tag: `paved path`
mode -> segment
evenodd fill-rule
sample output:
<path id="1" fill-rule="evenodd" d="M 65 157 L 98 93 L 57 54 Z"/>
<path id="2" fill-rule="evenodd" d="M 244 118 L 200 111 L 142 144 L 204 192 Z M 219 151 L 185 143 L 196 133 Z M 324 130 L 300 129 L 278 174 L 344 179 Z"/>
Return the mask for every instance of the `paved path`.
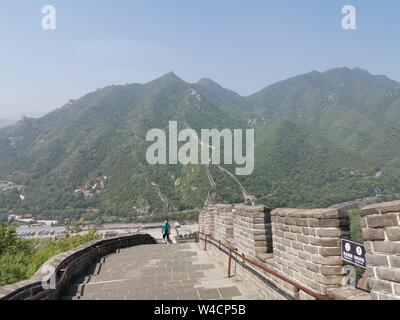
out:
<path id="1" fill-rule="evenodd" d="M 90 273 L 80 279 L 76 285 L 72 286 L 66 299 L 95 300 L 201 300 L 228 299 L 262 299 L 256 290 L 243 281 L 236 277 L 227 280 L 227 270 L 206 252 L 202 251 L 195 243 L 186 244 L 164 245 L 163 244 L 139 246 L 126 249 L 102 259 L 101 263 L 97 264 Z"/>

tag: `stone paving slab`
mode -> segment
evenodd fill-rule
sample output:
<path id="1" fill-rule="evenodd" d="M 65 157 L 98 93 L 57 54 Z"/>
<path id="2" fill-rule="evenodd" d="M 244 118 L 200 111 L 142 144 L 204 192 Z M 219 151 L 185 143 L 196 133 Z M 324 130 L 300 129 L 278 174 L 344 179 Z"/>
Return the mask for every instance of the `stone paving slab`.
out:
<path id="1" fill-rule="evenodd" d="M 140 246 L 124 249 L 117 253 L 107 257 L 100 266 L 91 269 L 92 271 L 81 277 L 78 282 L 71 286 L 65 299 L 74 300 L 183 300 L 252 299 L 262 299 L 261 295 L 252 287 L 237 277 L 227 279 L 226 268 L 219 264 L 214 258 L 203 251 L 194 243 L 166 245 L 161 244 Z"/>

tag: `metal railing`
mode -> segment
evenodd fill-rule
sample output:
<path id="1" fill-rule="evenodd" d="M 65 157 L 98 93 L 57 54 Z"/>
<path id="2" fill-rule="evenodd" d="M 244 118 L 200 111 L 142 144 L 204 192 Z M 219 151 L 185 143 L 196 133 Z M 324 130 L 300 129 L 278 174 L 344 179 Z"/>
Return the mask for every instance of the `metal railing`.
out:
<path id="1" fill-rule="evenodd" d="M 207 251 L 207 242 L 211 243 L 218 247 L 219 249 L 223 248 L 229 252 L 228 259 L 228 278 L 232 277 L 231 276 L 231 267 L 233 255 L 236 255 L 236 260 L 242 259 L 243 265 L 246 263 L 260 269 L 265 272 L 279 279 L 296 288 L 297 290 L 302 291 L 311 296 L 317 300 L 333 300 L 333 298 L 328 295 L 321 294 L 317 293 L 306 287 L 284 276 L 269 268 L 264 264 L 262 262 L 256 261 L 250 258 L 246 257 L 244 253 L 240 254 L 237 248 L 231 247 L 220 241 L 222 240 L 214 239 L 210 234 L 206 234 L 202 232 L 199 232 L 200 237 L 199 237 L 200 240 L 204 241 L 204 250 Z"/>

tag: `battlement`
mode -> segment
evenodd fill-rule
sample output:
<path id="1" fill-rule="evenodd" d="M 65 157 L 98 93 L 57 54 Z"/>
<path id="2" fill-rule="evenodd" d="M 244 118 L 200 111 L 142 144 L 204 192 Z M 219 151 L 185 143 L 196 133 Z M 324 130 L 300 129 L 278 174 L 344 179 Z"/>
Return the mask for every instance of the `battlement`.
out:
<path id="1" fill-rule="evenodd" d="M 200 231 L 214 241 L 214 245 L 208 246 L 208 250 L 225 263 L 229 254 L 228 268 L 233 261 L 236 273 L 244 277 L 261 290 L 267 299 L 281 299 L 296 300 L 325 298 L 334 299 L 400 299 L 400 201 L 367 206 L 361 211 L 363 232 L 367 254 L 367 271 L 366 275 L 371 292 L 348 287 L 349 278 L 341 254 L 341 239 L 350 237 L 350 221 L 346 212 L 336 209 L 295 209 L 283 208 L 271 210 L 262 206 L 228 205 L 215 205 L 204 208 L 200 213 L 199 222 Z M 220 246 L 228 246 L 230 250 L 223 250 Z"/>
<path id="2" fill-rule="evenodd" d="M 400 201 L 369 205 L 361 210 L 363 234 L 366 250 L 366 257 L 368 265 L 369 282 L 372 298 L 376 300 L 387 300 L 400 299 Z"/>

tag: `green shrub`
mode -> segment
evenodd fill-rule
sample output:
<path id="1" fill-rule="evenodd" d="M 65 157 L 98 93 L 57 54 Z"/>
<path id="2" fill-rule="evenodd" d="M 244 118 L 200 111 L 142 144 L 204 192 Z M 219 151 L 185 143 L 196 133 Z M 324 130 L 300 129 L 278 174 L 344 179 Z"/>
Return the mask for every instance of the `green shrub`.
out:
<path id="1" fill-rule="evenodd" d="M 94 232 L 89 233 L 84 235 L 80 235 L 61 240 L 46 239 L 40 240 L 28 240 L 19 238 L 17 234 L 14 226 L 4 224 L 0 224 L 0 287 L 9 284 L 28 279 L 33 276 L 36 271 L 47 261 L 51 258 L 63 252 L 70 250 L 88 242 L 99 239 L 99 235 Z"/>
<path id="2" fill-rule="evenodd" d="M 360 210 L 358 209 L 351 209 L 353 210 L 349 210 L 350 223 L 350 227 L 351 237 L 354 241 L 363 242 L 362 232 L 361 227 L 360 218 Z"/>

